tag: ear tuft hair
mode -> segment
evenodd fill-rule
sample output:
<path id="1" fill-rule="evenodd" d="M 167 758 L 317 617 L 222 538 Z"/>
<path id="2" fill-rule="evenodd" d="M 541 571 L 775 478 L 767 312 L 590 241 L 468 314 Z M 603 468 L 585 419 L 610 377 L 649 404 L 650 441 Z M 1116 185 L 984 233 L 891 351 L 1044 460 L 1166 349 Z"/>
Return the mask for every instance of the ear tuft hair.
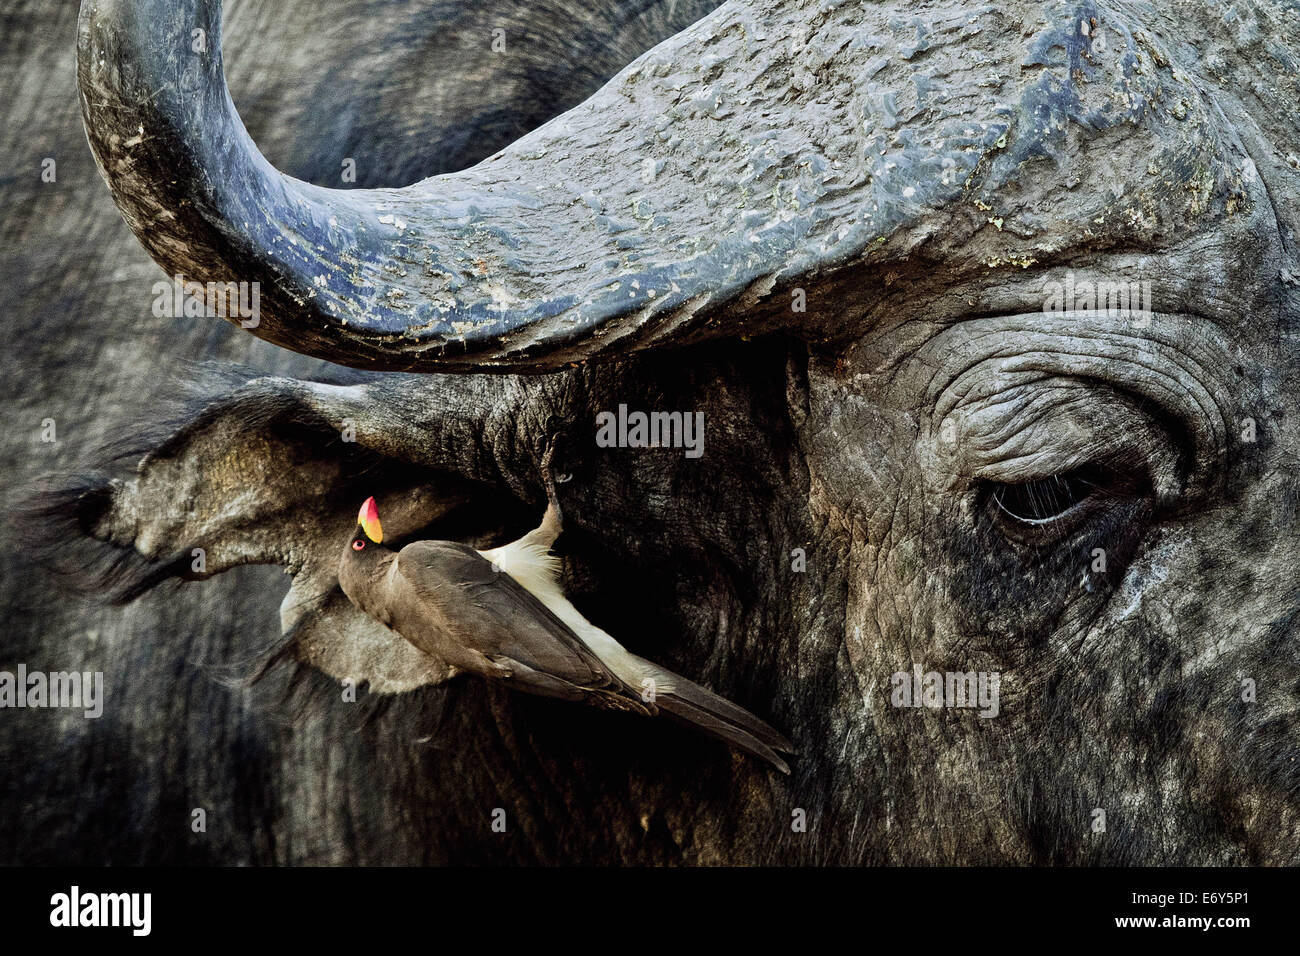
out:
<path id="1" fill-rule="evenodd" d="M 12 522 L 17 536 L 31 560 L 52 573 L 71 592 L 109 605 L 127 604 L 164 581 L 188 574 L 190 565 L 188 552 L 151 559 L 139 553 L 131 544 L 120 544 L 94 536 L 112 504 L 113 482 L 107 475 L 80 473 L 43 483 L 12 511 Z"/>

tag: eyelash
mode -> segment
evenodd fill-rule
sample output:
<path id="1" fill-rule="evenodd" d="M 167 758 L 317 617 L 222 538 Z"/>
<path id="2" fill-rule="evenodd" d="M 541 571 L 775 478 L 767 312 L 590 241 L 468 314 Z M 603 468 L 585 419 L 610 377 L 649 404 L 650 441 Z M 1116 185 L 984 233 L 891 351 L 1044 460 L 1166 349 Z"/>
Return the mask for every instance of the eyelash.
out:
<path id="1" fill-rule="evenodd" d="M 1143 497 L 1150 492 L 1147 476 L 1096 464 L 1090 464 L 1062 473 L 1019 483 L 986 482 L 987 509 L 995 525 L 1008 537 L 1019 542 L 1041 544 L 1051 539 L 1061 540 L 1108 508 Z"/>
<path id="2" fill-rule="evenodd" d="M 1044 525 L 1059 520 L 1089 499 L 1098 485 L 1084 477 L 1082 468 L 1060 475 L 1055 475 L 1019 484 L 999 484 L 994 486 L 991 495 L 992 500 L 1010 519 L 1029 525 Z"/>

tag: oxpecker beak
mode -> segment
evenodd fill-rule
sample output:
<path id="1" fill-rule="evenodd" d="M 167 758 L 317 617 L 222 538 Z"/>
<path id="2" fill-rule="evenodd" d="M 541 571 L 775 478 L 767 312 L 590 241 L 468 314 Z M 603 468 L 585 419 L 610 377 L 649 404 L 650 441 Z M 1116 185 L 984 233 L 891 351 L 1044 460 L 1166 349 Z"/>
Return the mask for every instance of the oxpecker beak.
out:
<path id="1" fill-rule="evenodd" d="M 383 533 L 375 499 L 372 495 L 361 507 L 358 518 L 358 522 L 367 538 L 376 543 L 381 543 L 383 539 Z"/>

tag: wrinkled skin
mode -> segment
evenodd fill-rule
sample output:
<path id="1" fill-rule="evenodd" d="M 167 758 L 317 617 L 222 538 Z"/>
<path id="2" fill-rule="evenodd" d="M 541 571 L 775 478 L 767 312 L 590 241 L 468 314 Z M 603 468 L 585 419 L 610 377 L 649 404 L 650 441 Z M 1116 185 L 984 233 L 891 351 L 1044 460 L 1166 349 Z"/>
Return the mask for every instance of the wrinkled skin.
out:
<path id="1" fill-rule="evenodd" d="M 403 508 L 394 535 L 499 542 L 532 526 L 544 502 L 536 467 L 548 435 L 560 433 L 566 581 L 576 605 L 630 648 L 709 685 L 783 729 L 801 750 L 790 779 L 675 728 L 451 682 L 333 606 L 310 610 L 285 655 L 301 662 L 298 711 L 195 678 L 194 658 L 211 668 L 269 647 L 282 583 L 244 569 L 183 590 L 181 602 L 146 596 L 126 614 L 59 608 L 16 548 L 13 601 L 31 623 L 14 659 L 59 666 L 70 637 L 100 626 L 112 639 L 76 646 L 131 703 L 62 738 L 48 713 L 6 722 L 6 748 L 65 748 L 6 784 L 40 812 L 4 830 L 10 859 L 89 859 L 90 836 L 125 826 L 139 843 L 100 841 L 108 858 L 294 862 L 1295 863 L 1300 842 L 1296 518 L 1295 348 L 1294 145 L 1295 67 L 1286 63 L 1199 158 L 1218 172 L 1162 171 L 1177 187 L 1110 193 L 1105 167 L 1131 183 L 1176 129 L 1155 118 L 1121 131 L 1073 129 L 1054 159 L 1024 165 L 1026 136 L 1011 138 L 1018 162 L 993 170 L 995 208 L 967 203 L 937 231 L 920 214 L 903 231 L 926 237 L 917 253 L 902 239 L 871 270 L 804 279 L 818 333 L 725 340 L 534 376 L 365 376 L 346 386 L 198 379 L 203 413 L 147 428 L 151 462 L 104 507 L 83 508 L 84 556 L 102 562 L 104 543 L 133 558 L 98 584 L 127 590 L 196 544 L 208 549 L 208 574 L 251 562 L 282 563 L 318 593 L 320 567 L 368 493 Z M 708 427 L 705 457 L 594 446 L 594 415 L 624 403 L 633 409 L 703 409 Z M 1149 327 L 1097 314 L 1044 314 L 1044 284 L 1070 269 L 1080 278 L 1150 277 L 1157 306 Z M 1016 525 L 992 500 L 1003 488 L 1100 462 L 1108 482 L 1080 513 L 1049 527 Z M 1001 673 L 1000 715 L 892 707 L 889 677 L 913 668 Z M 1204 48 L 1179 66 L 1205 83 L 1206 116 L 1243 66 L 1277 54 L 1247 11 L 1203 23 Z M 89 789 L 107 803 L 144 772 L 149 785 L 83 823 L 62 822 L 78 759 L 90 759 Z M 259 368 L 308 379 L 312 364 L 220 329 Z M 220 833 L 187 834 L 190 806 L 225 806 Z M 360 704 L 346 704 L 322 672 L 364 681 Z M 406 684 L 420 684 L 362 723 L 357 716 Z M 489 835 L 490 811 L 507 808 L 509 833 Z M 355 447 L 334 440 L 347 421 L 358 423 Z M 807 832 L 791 829 L 794 810 L 806 810 Z M 1153 35 L 1173 27 L 1152 14 Z"/>

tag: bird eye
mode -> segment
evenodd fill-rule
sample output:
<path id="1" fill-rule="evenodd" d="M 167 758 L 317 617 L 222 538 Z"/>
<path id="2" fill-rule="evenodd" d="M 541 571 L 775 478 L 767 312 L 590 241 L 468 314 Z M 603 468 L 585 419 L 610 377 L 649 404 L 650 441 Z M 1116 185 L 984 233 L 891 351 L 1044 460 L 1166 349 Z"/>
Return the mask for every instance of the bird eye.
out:
<path id="1" fill-rule="evenodd" d="M 363 551 L 366 545 L 364 539 L 357 538 L 352 543 L 352 547 L 354 551 Z"/>

